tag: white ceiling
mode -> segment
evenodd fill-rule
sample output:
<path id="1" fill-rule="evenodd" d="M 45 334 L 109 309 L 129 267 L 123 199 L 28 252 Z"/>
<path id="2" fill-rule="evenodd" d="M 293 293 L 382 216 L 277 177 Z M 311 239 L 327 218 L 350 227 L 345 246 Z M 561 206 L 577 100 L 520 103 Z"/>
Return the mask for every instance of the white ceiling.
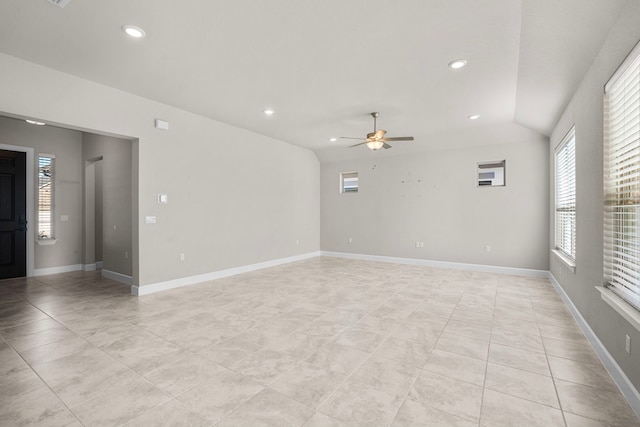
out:
<path id="1" fill-rule="evenodd" d="M 63 10 L 45 0 L 1 0 L 0 5 L 0 51 L 33 62 L 317 151 L 319 158 L 325 160 L 520 141 L 539 134 L 548 135 L 595 56 L 626 0 L 242 0 L 224 1 L 202 0 L 118 0 L 100 1 L 72 0 Z M 394 149 L 373 153 L 364 147 L 346 149 L 353 141 L 328 142 L 332 136 L 363 136 L 372 129 L 371 111 L 381 112 L 377 127 L 389 130 L 388 136 L 414 135 L 416 141 L 394 143 Z M 123 24 L 135 24 L 147 32 L 146 39 L 130 40 L 120 29 Z M 467 59 L 468 67 L 453 71 L 446 65 L 455 58 Z M 268 119 L 262 112 L 268 106 L 277 112 Z M 470 114 L 481 114 L 479 121 L 467 120 Z"/>

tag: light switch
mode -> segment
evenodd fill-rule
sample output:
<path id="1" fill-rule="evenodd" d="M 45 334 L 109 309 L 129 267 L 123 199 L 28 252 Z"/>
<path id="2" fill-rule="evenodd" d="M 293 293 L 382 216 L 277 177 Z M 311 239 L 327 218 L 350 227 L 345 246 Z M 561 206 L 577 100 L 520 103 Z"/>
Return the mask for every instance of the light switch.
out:
<path id="1" fill-rule="evenodd" d="M 162 204 L 167 204 L 168 202 L 168 195 L 166 194 L 159 193 L 158 196 L 158 202 Z"/>
<path id="2" fill-rule="evenodd" d="M 150 224 L 155 224 L 156 222 L 156 216 L 146 216 L 145 219 L 145 223 Z"/>

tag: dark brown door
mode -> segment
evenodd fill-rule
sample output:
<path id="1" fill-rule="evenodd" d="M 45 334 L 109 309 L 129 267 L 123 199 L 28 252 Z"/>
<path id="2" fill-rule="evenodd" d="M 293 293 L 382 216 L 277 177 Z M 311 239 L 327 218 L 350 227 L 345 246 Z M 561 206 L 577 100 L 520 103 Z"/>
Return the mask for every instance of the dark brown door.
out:
<path id="1" fill-rule="evenodd" d="M 26 209 L 26 153 L 0 150 L 0 279 L 26 276 L 26 236 L 27 232 Z"/>

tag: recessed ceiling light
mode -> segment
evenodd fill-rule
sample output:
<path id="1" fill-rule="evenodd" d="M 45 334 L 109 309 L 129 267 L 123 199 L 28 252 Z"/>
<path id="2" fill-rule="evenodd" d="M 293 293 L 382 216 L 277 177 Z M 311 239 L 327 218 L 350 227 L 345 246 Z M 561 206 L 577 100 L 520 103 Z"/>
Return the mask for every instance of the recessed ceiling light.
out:
<path id="1" fill-rule="evenodd" d="M 456 59 L 448 64 L 449 67 L 453 69 L 459 69 L 467 65 L 467 61 L 463 59 Z"/>
<path id="2" fill-rule="evenodd" d="M 331 142 L 335 142 L 339 139 L 335 137 L 332 137 L 328 140 Z"/>
<path id="3" fill-rule="evenodd" d="M 469 118 L 468 119 L 472 120 L 476 120 L 480 118 L 480 115 L 471 115 L 467 117 Z"/>
<path id="4" fill-rule="evenodd" d="M 44 126 L 45 124 L 45 123 L 27 119 L 26 122 L 30 124 L 40 126 Z"/>
<path id="5" fill-rule="evenodd" d="M 276 112 L 272 109 L 266 109 L 263 111 L 265 115 L 270 116 L 271 116 Z"/>
<path id="6" fill-rule="evenodd" d="M 134 38 L 142 38 L 146 35 L 145 31 L 140 28 L 136 26 L 130 25 L 124 25 L 122 28 L 125 33 L 130 36 Z"/>

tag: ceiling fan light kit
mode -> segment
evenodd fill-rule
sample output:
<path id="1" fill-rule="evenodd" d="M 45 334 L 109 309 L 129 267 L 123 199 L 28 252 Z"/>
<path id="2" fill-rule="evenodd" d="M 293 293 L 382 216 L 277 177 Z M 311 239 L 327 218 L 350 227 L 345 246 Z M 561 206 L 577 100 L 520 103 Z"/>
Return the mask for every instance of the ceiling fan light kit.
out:
<path id="1" fill-rule="evenodd" d="M 367 147 L 371 149 L 372 150 L 377 150 L 383 147 L 384 144 L 385 143 L 380 140 L 375 140 L 377 141 L 371 141 L 366 143 Z"/>
<path id="2" fill-rule="evenodd" d="M 411 141 L 415 138 L 411 137 L 384 137 L 387 131 L 382 129 L 377 129 L 377 119 L 379 115 L 378 111 L 370 113 L 374 120 L 374 128 L 373 132 L 367 134 L 365 139 L 360 143 L 350 146 L 350 148 L 365 144 L 373 151 L 379 150 L 381 148 L 387 149 L 393 147 L 386 142 L 390 141 Z M 343 139 L 355 139 L 362 140 L 362 138 L 346 137 L 340 137 Z"/>

